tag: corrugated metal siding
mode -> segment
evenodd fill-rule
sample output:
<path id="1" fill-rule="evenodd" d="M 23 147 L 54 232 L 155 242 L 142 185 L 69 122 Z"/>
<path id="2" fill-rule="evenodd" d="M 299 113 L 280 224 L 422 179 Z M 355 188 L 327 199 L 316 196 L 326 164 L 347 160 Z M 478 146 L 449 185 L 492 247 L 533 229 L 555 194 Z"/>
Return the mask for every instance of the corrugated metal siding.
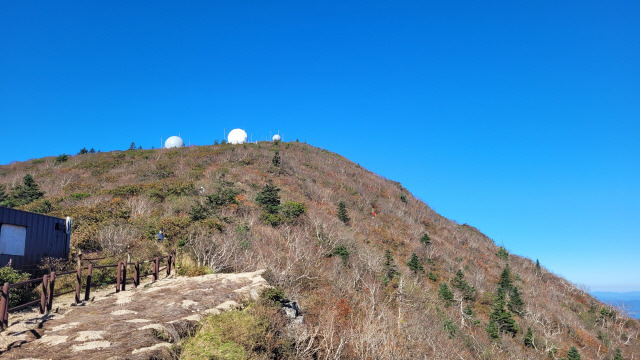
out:
<path id="1" fill-rule="evenodd" d="M 58 218 L 4 207 L 0 207 L 0 224 L 8 224 L 27 227 L 26 234 L 24 256 L 0 254 L 0 266 L 5 266 L 11 258 L 12 259 L 13 268 L 26 269 L 34 268 L 44 257 L 67 258 L 69 250 L 69 238 L 66 233 L 65 228 L 65 219 Z M 61 224 L 57 226 L 60 230 L 56 230 L 56 224 Z"/>

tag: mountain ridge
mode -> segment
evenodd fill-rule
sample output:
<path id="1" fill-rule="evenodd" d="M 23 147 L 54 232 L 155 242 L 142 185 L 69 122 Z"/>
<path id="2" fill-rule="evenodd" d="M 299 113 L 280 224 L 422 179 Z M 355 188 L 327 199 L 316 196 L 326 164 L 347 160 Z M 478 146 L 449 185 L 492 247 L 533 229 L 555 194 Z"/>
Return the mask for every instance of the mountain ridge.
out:
<path id="1" fill-rule="evenodd" d="M 317 355 L 350 358 L 529 358 L 564 357 L 573 345 L 584 357 L 608 359 L 618 347 L 626 357 L 639 355 L 638 322 L 589 296 L 585 291 L 523 257 L 510 254 L 471 225 L 456 223 L 441 216 L 399 184 L 379 176 L 335 153 L 301 143 L 260 143 L 254 144 L 204 146 L 77 155 L 62 162 L 53 157 L 0 166 L 0 183 L 12 189 L 29 172 L 46 194 L 44 198 L 21 207 L 27 210 L 42 210 L 44 201 L 49 201 L 48 214 L 74 217 L 73 250 L 109 249 L 116 253 L 128 244 L 134 253 L 150 253 L 159 245 L 154 237 L 163 228 L 167 245 L 179 245 L 198 262 L 219 271 L 252 271 L 263 267 L 269 269 L 265 275 L 268 281 L 283 288 L 288 296 L 298 301 L 307 319 L 308 337 L 294 340 L 316 343 Z M 269 183 L 278 188 L 282 203 L 271 213 L 256 199 Z M 283 208 L 286 203 L 301 204 L 305 211 L 294 217 Z M 337 215 L 339 203 L 344 202 L 350 221 L 340 220 Z M 220 251 L 205 252 L 204 245 L 211 244 Z M 532 336 L 527 344 L 528 328 Z"/>

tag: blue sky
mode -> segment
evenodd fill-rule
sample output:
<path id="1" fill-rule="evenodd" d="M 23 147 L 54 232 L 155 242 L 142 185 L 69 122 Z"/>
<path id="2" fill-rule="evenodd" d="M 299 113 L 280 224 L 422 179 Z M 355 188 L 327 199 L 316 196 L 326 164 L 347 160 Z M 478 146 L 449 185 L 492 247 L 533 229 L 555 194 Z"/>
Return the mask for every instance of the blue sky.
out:
<path id="1" fill-rule="evenodd" d="M 160 138 L 178 134 L 193 144 L 210 144 L 232 128 L 241 127 L 258 140 L 279 129 L 287 140 L 301 140 L 339 153 L 381 175 L 399 182 L 446 217 L 475 226 L 514 253 L 535 259 L 554 272 L 594 290 L 640 291 L 640 41 L 639 1 L 543 1 L 527 4 L 509 1 L 461 2 L 300 2 L 164 2 L 160 1 L 64 2 L 24 1 L 0 3 L 0 126 L 4 138 L 0 150 L 0 164 L 65 153 L 75 154 L 84 146 L 104 151 L 127 148 L 132 141 L 146 148 L 160 145 Z"/>

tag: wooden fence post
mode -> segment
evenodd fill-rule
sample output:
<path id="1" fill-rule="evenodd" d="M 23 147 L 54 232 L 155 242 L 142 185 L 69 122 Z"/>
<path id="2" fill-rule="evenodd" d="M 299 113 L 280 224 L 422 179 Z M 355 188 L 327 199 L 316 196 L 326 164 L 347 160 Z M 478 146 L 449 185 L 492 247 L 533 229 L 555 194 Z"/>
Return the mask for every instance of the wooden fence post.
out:
<path id="1" fill-rule="evenodd" d="M 124 261 L 123 262 L 122 281 L 121 290 L 124 291 L 126 290 L 127 272 L 127 269 L 128 263 L 126 260 Z"/>
<path id="2" fill-rule="evenodd" d="M 48 275 L 44 275 L 42 279 L 42 290 L 40 304 L 40 314 L 44 314 L 46 310 L 47 306 L 48 280 Z"/>
<path id="3" fill-rule="evenodd" d="M 50 275 L 49 281 L 48 292 L 48 296 L 47 311 L 51 311 L 54 297 L 55 281 L 56 277 L 56 273 L 54 270 Z"/>
<path id="4" fill-rule="evenodd" d="M 121 282 L 122 265 L 122 261 L 118 261 L 117 271 L 116 288 L 116 293 L 120 292 Z"/>
<path id="5" fill-rule="evenodd" d="M 9 283 L 5 282 L 2 288 L 0 295 L 0 329 L 4 329 L 6 328 L 5 323 L 5 314 L 8 307 L 9 297 Z"/>
<path id="6" fill-rule="evenodd" d="M 135 262 L 134 271 L 134 287 L 135 287 L 139 286 L 140 282 L 140 273 L 139 262 L 137 261 Z"/>
<path id="7" fill-rule="evenodd" d="M 82 268 L 80 265 L 77 270 L 76 279 L 76 286 L 75 299 L 75 303 L 76 305 L 80 303 L 81 282 L 82 272 Z"/>
<path id="8" fill-rule="evenodd" d="M 154 267 L 154 278 L 153 276 L 154 282 L 158 280 L 159 276 L 159 257 L 157 257 L 155 258 Z"/>
<path id="9" fill-rule="evenodd" d="M 85 295 L 85 301 L 88 301 L 90 298 L 91 283 L 92 277 L 92 269 L 93 267 L 91 263 L 88 266 L 88 271 L 86 284 Z"/>
<path id="10" fill-rule="evenodd" d="M 167 259 L 167 260 L 166 277 L 170 276 L 171 272 L 171 269 L 172 257 L 171 253 L 169 253 Z"/>

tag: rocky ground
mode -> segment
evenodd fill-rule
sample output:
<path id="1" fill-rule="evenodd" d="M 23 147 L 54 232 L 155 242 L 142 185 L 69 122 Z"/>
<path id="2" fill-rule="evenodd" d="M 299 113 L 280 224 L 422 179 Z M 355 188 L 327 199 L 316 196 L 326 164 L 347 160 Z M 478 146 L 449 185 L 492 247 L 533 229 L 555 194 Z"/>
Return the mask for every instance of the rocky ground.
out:
<path id="1" fill-rule="evenodd" d="M 174 345 L 182 338 L 190 334 L 196 327 L 199 320 L 208 313 L 216 313 L 237 307 L 245 298 L 256 298 L 262 289 L 269 286 L 261 275 L 262 271 L 252 273 L 214 274 L 197 277 L 168 277 L 153 283 L 142 284 L 136 289 L 132 288 L 116 293 L 112 287 L 97 291 L 92 299 L 77 306 L 72 306 L 73 296 L 54 300 L 54 310 L 49 314 L 41 315 L 35 310 L 10 315 L 9 328 L 0 334 L 0 355 L 4 359 L 175 359 Z"/>

